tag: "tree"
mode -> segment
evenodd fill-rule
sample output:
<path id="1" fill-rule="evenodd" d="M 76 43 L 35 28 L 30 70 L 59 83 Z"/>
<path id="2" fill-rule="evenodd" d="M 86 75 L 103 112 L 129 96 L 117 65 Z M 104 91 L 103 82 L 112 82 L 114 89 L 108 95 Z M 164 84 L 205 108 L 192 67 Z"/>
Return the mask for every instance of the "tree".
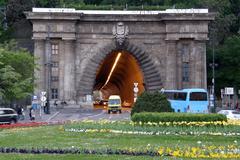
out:
<path id="1" fill-rule="evenodd" d="M 216 69 L 216 77 L 215 75 L 216 83 L 216 90 L 219 94 L 220 89 L 229 86 L 239 90 L 240 88 L 240 41 L 240 36 L 235 35 L 231 37 L 230 37 L 227 39 L 226 39 L 225 43 L 216 50 L 216 62 L 218 63 L 218 67 Z"/>
<path id="2" fill-rule="evenodd" d="M 2 6 L 6 5 L 7 1 L 8 0 L 0 0 L 0 6 Z"/>
<path id="3" fill-rule="evenodd" d="M 0 96 L 3 102 L 10 104 L 13 101 L 23 99 L 32 94 L 33 90 L 33 71 L 35 66 L 34 61 L 34 59 L 32 55 L 26 51 L 22 49 L 17 49 L 15 44 L 12 41 L 7 43 L 5 41 L 4 45 L 0 45 Z"/>
<path id="4" fill-rule="evenodd" d="M 170 103 L 167 99 L 165 95 L 157 91 L 155 92 L 143 92 L 138 98 L 132 109 L 131 114 L 132 116 L 134 113 L 145 112 L 173 112 L 173 108 L 172 110 Z"/>

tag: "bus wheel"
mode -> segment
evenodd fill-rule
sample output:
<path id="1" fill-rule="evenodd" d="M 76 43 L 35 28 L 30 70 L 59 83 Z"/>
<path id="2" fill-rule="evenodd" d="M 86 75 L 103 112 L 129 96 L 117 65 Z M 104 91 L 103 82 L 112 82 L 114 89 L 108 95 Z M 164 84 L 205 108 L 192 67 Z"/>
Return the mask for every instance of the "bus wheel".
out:
<path id="1" fill-rule="evenodd" d="M 110 110 L 108 110 L 108 114 L 110 114 Z"/>
<path id="2" fill-rule="evenodd" d="M 119 111 L 120 115 L 122 112 L 120 109 Z"/>

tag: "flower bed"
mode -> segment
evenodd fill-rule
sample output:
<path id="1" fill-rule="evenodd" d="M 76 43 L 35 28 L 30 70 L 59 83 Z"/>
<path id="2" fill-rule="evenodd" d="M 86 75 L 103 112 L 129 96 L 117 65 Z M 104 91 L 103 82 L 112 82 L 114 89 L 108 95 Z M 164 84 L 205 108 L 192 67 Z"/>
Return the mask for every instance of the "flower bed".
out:
<path id="1" fill-rule="evenodd" d="M 226 121 L 212 122 L 164 122 L 154 123 L 150 122 L 146 123 L 138 122 L 140 123 L 134 122 L 119 122 L 109 121 L 103 120 L 105 121 L 86 121 L 79 123 L 74 123 L 63 126 L 65 131 L 74 132 L 96 132 L 115 133 L 128 134 L 151 135 L 213 135 L 232 136 L 236 136 L 240 135 L 240 121 L 232 121 L 224 122 Z"/>
<path id="2" fill-rule="evenodd" d="M 48 125 L 48 123 L 46 122 L 29 122 L 27 123 L 20 123 L 10 124 L 6 124 L 0 125 L 0 129 L 9 128 L 24 127 L 35 127 L 44 125 Z"/>
<path id="3" fill-rule="evenodd" d="M 131 149 L 109 149 L 111 148 L 98 150 L 86 149 L 74 148 L 74 147 L 67 149 L 57 149 L 39 148 L 34 148 L 30 149 L 20 148 L 0 147 L 0 153 L 14 153 L 33 154 L 98 154 L 103 155 L 101 154 L 116 155 L 121 155 L 140 156 L 157 156 L 160 154 L 156 151 L 147 150 L 145 151 L 139 151 L 129 148 Z"/>
<path id="4" fill-rule="evenodd" d="M 196 136 L 205 135 L 210 135 L 233 136 L 240 136 L 240 132 L 230 132 L 226 133 L 216 132 L 205 132 L 207 131 L 200 132 L 194 131 L 186 132 L 182 131 L 178 132 L 170 131 L 159 131 L 155 132 L 143 131 L 128 131 L 120 130 L 102 129 L 76 129 L 72 128 L 70 129 L 65 129 L 65 131 L 70 132 L 88 133 L 108 133 L 125 134 L 142 135 L 198 135 Z"/>
<path id="5" fill-rule="evenodd" d="M 227 159 L 232 158 L 240 158 L 240 148 L 238 145 L 234 144 L 235 145 L 223 146 L 208 146 L 202 145 L 194 147 L 179 148 L 179 147 L 172 148 L 168 147 L 160 147 L 158 151 L 158 153 L 162 156 L 171 156 L 185 158 L 214 158 L 218 159 L 227 158 Z"/>

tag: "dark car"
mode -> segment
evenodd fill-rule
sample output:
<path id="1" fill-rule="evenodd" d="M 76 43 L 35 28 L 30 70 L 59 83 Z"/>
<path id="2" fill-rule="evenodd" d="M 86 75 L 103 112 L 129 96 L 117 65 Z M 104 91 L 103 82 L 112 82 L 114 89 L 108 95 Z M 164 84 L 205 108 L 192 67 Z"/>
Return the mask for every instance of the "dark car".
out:
<path id="1" fill-rule="evenodd" d="M 106 106 L 108 104 L 108 100 L 99 100 L 97 101 L 96 101 L 92 104 L 97 105 Z"/>
<path id="2" fill-rule="evenodd" d="M 18 120 L 18 115 L 15 110 L 14 110 L 10 108 L 0 108 L 0 124 L 4 124 L 8 123 L 9 124 L 16 123 Z"/>
<path id="3" fill-rule="evenodd" d="M 99 104 L 102 105 L 107 105 L 108 104 L 108 100 L 100 100 Z"/>

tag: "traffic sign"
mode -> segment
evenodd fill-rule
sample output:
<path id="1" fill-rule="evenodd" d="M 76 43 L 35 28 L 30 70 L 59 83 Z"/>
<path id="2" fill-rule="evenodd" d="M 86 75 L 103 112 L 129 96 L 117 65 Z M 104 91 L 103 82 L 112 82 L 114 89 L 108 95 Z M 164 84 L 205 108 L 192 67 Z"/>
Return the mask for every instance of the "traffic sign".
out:
<path id="1" fill-rule="evenodd" d="M 234 93 L 234 88 L 230 87 L 226 87 L 225 90 L 225 94 L 228 95 L 233 95 Z"/>
<path id="2" fill-rule="evenodd" d="M 46 101 L 43 102 L 42 100 L 41 105 L 41 106 L 45 106 L 46 105 Z"/>
<path id="3" fill-rule="evenodd" d="M 48 99 L 44 96 L 40 96 L 42 97 L 40 98 L 42 102 L 44 102 Z"/>
<path id="4" fill-rule="evenodd" d="M 136 93 L 140 90 L 136 87 L 134 87 L 133 91 Z"/>
<path id="5" fill-rule="evenodd" d="M 160 90 L 162 94 L 163 92 L 164 94 L 165 89 L 163 88 Z"/>
<path id="6" fill-rule="evenodd" d="M 43 95 L 46 95 L 46 93 L 47 92 L 43 91 L 42 90 L 41 95 L 45 96 Z"/>
<path id="7" fill-rule="evenodd" d="M 37 100 L 37 96 L 35 94 L 33 97 L 33 100 Z"/>

